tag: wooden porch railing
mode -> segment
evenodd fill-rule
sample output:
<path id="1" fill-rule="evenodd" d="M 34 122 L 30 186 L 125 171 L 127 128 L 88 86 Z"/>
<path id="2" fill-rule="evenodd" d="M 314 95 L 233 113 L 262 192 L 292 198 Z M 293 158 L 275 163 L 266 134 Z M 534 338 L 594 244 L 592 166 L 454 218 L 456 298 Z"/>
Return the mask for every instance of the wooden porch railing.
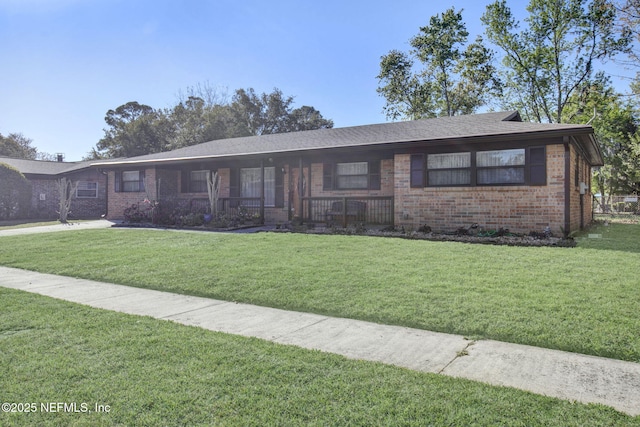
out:
<path id="1" fill-rule="evenodd" d="M 361 223 L 381 225 L 393 225 L 394 221 L 394 198 L 391 196 L 367 196 L 363 197 L 309 197 L 303 198 L 303 220 L 310 222 L 321 222 L 340 225 L 345 227 L 349 224 L 357 223 Z"/>

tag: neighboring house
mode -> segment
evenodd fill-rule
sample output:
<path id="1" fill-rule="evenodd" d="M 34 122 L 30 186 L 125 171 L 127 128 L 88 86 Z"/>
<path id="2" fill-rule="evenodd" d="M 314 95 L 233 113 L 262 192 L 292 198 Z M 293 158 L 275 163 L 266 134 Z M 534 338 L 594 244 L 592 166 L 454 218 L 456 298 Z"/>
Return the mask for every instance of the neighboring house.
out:
<path id="1" fill-rule="evenodd" d="M 571 232 L 592 222 L 591 168 L 604 164 L 591 125 L 523 123 L 517 111 L 472 115 L 217 140 L 172 151 L 125 159 L 93 162 L 93 166 L 108 171 L 108 218 L 121 219 L 125 209 L 148 198 L 206 206 L 206 174 L 215 169 L 221 178 L 220 208 L 231 211 L 241 205 L 252 210 L 268 224 L 297 219 L 313 222 L 353 220 L 415 229 L 426 224 L 436 231 L 452 231 L 475 223 L 486 229 L 506 228 L 515 232 L 543 231 L 548 226 L 554 233 Z"/>
<path id="2" fill-rule="evenodd" d="M 29 160 L 5 157 L 0 157 L 0 163 L 5 163 L 19 170 L 31 184 L 32 189 L 30 217 L 46 219 L 58 217 L 59 203 L 59 194 L 57 181 L 64 177 L 79 185 L 72 197 L 70 218 L 99 218 L 106 213 L 107 203 L 106 197 L 107 191 L 107 176 L 91 166 L 91 162 L 73 162 Z"/>

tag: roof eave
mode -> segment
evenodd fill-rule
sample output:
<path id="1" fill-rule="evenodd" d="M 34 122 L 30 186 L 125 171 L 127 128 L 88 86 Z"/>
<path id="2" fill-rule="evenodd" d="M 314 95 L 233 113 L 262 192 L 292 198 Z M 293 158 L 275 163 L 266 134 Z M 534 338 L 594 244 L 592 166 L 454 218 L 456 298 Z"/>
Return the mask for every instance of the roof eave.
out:
<path id="1" fill-rule="evenodd" d="M 566 135 L 567 129 L 559 129 L 555 130 L 539 130 L 514 133 L 509 132 L 480 135 L 461 135 L 442 138 L 426 139 L 416 139 L 398 140 L 390 142 L 375 142 L 353 145 L 348 144 L 336 145 L 328 147 L 317 146 L 302 148 L 297 148 L 278 150 L 269 150 L 252 152 L 185 156 L 171 157 L 152 159 L 124 159 L 120 161 L 92 162 L 91 167 L 105 168 L 132 165 L 161 164 L 181 163 L 192 161 L 215 160 L 251 156 L 304 153 L 308 152 L 334 150 L 349 148 L 372 148 L 387 149 L 391 146 L 400 144 L 409 145 L 426 143 L 433 144 L 461 141 L 461 143 L 467 143 L 473 139 L 478 139 L 480 143 L 492 138 L 502 138 L 511 137 L 520 139 L 534 135 L 538 136 L 551 137 Z M 572 130 L 572 134 L 593 134 L 589 127 L 583 129 L 579 128 Z"/>

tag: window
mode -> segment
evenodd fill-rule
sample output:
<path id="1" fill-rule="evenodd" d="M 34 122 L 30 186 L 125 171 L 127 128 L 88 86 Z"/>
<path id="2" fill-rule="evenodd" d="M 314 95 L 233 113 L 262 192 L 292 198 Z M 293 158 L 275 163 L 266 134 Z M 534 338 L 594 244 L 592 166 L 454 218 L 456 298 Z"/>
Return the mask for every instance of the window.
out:
<path id="1" fill-rule="evenodd" d="M 368 189 L 368 162 L 355 162 L 353 163 L 336 163 L 336 169 L 337 189 Z"/>
<path id="2" fill-rule="evenodd" d="M 98 182 L 79 181 L 76 190 L 76 198 L 98 198 Z"/>
<path id="3" fill-rule="evenodd" d="M 415 188 L 426 186 L 459 186 L 494 185 L 546 185 L 546 146 L 537 146 L 525 148 L 452 153 L 414 154 L 410 155 L 410 187 Z"/>
<path id="4" fill-rule="evenodd" d="M 360 162 L 325 163 L 323 166 L 323 190 L 327 191 L 334 190 L 356 190 L 360 189 L 367 190 L 379 190 L 381 187 L 381 178 L 380 161 Z"/>
<path id="5" fill-rule="evenodd" d="M 506 184 L 525 184 L 525 149 L 519 149 L 485 151 L 476 153 L 477 178 L 477 185 L 483 185 Z"/>
<path id="6" fill-rule="evenodd" d="M 191 171 L 189 179 L 189 192 L 208 192 L 208 186 L 207 182 L 208 176 L 209 171 L 205 170 L 198 170 L 196 171 Z"/>
<path id="7" fill-rule="evenodd" d="M 240 197 L 247 198 L 260 198 L 261 194 L 261 168 L 240 168 Z M 275 206 L 276 181 L 275 176 L 275 167 L 264 167 L 264 188 L 265 206 L 271 207 Z M 259 206 L 259 201 L 255 200 L 255 206 Z"/>
<path id="8" fill-rule="evenodd" d="M 139 171 L 128 171 L 116 172 L 115 179 L 115 192 L 139 192 L 144 191 L 144 171 Z"/>
<path id="9" fill-rule="evenodd" d="M 455 153 L 433 154 L 428 155 L 427 160 L 427 181 L 429 186 L 444 186 L 467 185 L 471 184 L 471 152 L 464 152 L 462 153 Z"/>

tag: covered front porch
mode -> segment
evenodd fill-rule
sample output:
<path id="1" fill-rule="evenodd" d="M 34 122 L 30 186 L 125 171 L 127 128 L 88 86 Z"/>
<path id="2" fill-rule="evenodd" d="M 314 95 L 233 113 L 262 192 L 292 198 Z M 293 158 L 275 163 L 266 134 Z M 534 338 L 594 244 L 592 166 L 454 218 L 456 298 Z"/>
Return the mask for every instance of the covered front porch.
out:
<path id="1" fill-rule="evenodd" d="M 353 224 L 392 225 L 394 220 L 394 197 L 377 192 L 361 191 L 323 191 L 323 163 L 305 162 L 303 158 L 289 159 L 259 158 L 254 160 L 232 161 L 187 162 L 180 164 L 157 165 L 136 171 L 124 170 L 114 172 L 115 191 L 110 194 L 111 199 L 120 199 L 125 220 L 150 220 L 157 224 L 190 223 L 208 222 L 215 218 L 255 224 L 312 223 L 346 227 Z M 214 196 L 210 193 L 211 177 L 216 179 L 216 191 Z M 111 212 L 109 217 L 118 218 L 117 212 Z M 137 217 L 132 218 L 132 211 Z M 133 175 L 135 180 L 129 181 Z"/>

